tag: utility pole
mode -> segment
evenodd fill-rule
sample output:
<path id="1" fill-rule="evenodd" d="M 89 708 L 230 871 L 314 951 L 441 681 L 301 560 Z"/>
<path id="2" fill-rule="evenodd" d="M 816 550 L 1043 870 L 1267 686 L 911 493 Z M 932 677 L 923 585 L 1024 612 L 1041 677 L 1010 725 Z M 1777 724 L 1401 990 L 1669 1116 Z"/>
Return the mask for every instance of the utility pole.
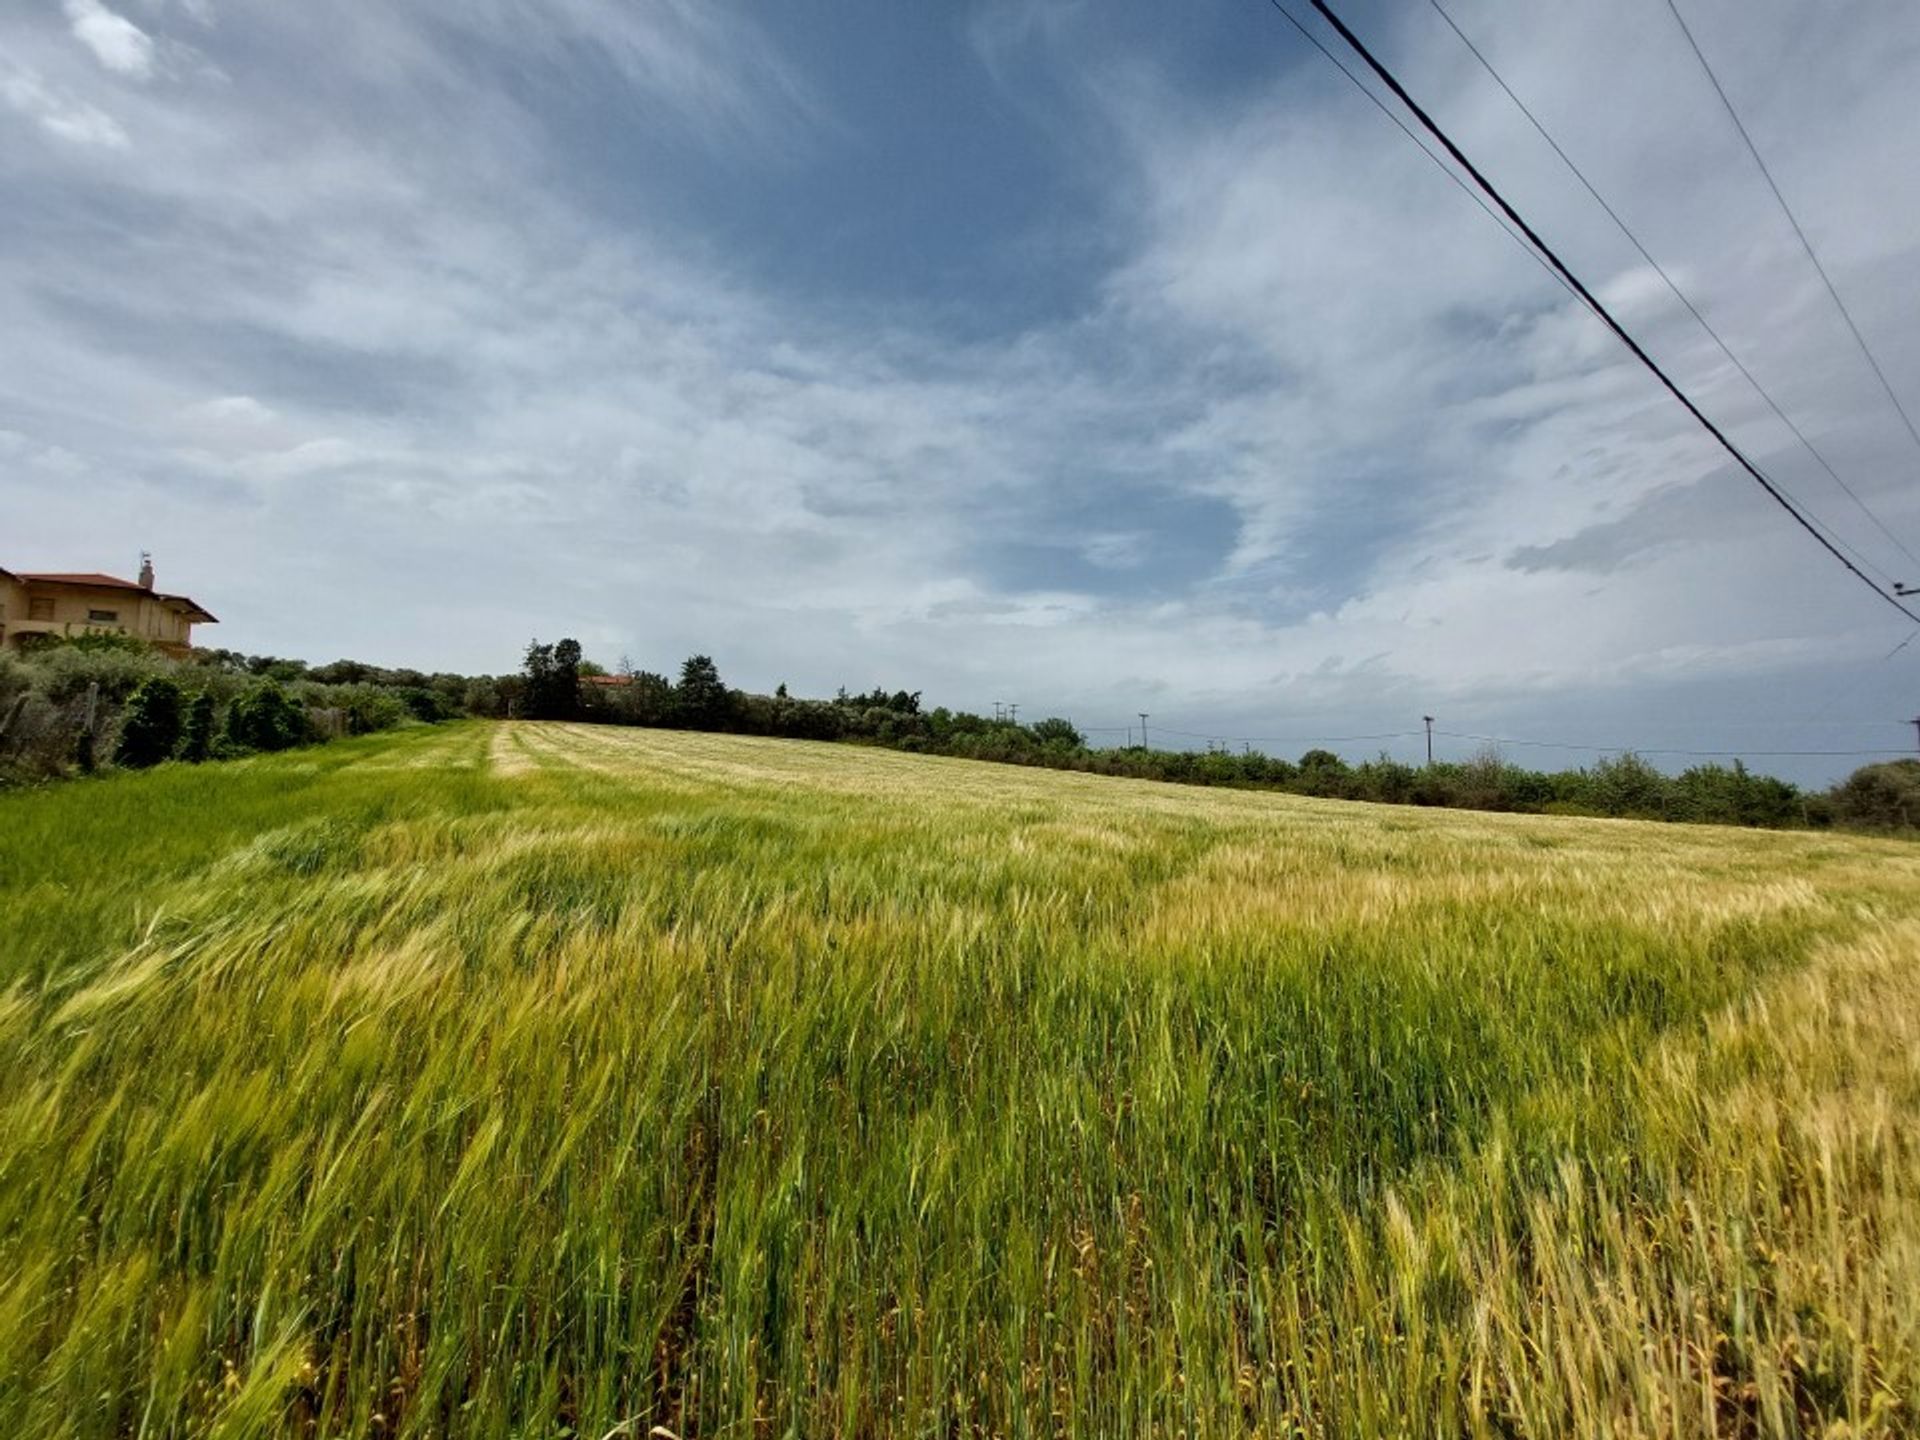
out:
<path id="1" fill-rule="evenodd" d="M 1148 712 L 1137 712 L 1142 723 L 1141 734 L 1141 747 L 1143 750 L 1147 748 L 1147 728 Z"/>
<path id="2" fill-rule="evenodd" d="M 1916 738 L 1917 748 L 1920 748 L 1920 716 L 1916 716 L 1913 722 L 1916 728 Z"/>
<path id="3" fill-rule="evenodd" d="M 1425 723 L 1426 733 L 1427 765 L 1430 769 L 1433 763 L 1432 734 L 1432 728 L 1434 717 L 1430 715 L 1424 715 L 1423 719 Z"/>

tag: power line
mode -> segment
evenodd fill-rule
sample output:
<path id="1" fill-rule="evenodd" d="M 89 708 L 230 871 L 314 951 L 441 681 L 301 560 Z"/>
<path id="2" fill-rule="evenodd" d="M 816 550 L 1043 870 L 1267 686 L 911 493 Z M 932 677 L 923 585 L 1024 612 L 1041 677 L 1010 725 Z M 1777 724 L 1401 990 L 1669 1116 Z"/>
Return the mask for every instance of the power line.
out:
<path id="1" fill-rule="evenodd" d="M 1531 259 L 1575 299 L 1580 298 L 1565 281 L 1522 237 L 1509 227 L 1499 214 L 1397 115 L 1343 62 L 1279 0 L 1269 0 L 1273 7 L 1383 115 L 1393 124 L 1457 187 L 1471 200 Z"/>
<path id="2" fill-rule="evenodd" d="M 1895 391 L 1780 188 L 1733 104 L 1674 0 L 1667 0 L 1668 7 L 1769 188 L 1861 351 L 1916 446 L 1920 448 L 1920 431 Z"/>
<path id="3" fill-rule="evenodd" d="M 1397 115 L 1341 60 L 1289 10 L 1281 0 L 1270 0 L 1270 2 L 1286 21 L 1344 76 L 1350 81 L 1353 85 L 1368 101 L 1412 142 L 1440 171 L 1444 175 L 1483 211 L 1502 231 L 1515 244 L 1565 291 L 1576 300 L 1592 308 L 1591 298 L 1570 284 L 1567 279 L 1546 260 L 1521 234 L 1516 232 L 1498 212 L 1491 206 L 1438 155 Z M 1864 505 L 1832 468 L 1818 451 L 1814 450 L 1812 446 L 1787 417 L 1780 410 L 1778 406 L 1774 404 L 1775 411 L 1787 426 L 1815 456 L 1842 489 L 1855 499 L 1856 504 Z M 1868 568 L 1874 571 L 1890 584 L 1894 583 L 1890 575 L 1883 569 L 1861 553 L 1834 532 L 1832 539 Z M 1754 385 L 1756 390 L 1760 390 L 1771 406 L 1772 400 L 1740 363 L 1725 346 L 1724 342 L 1720 342 L 1722 350 L 1726 352 L 1729 358 Z M 1698 312 L 1694 311 L 1696 317 L 1718 343 L 1718 336 Z M 1808 511 L 1808 518 L 1813 524 L 1817 524 L 1828 530 L 1833 528 L 1820 521 Z M 1675 288 L 1675 292 L 1689 309 L 1693 310 L 1692 304 Z M 1649 254 L 1647 260 L 1666 278 L 1665 273 L 1652 258 Z M 1541 132 L 1558 153 L 1559 148 L 1552 140 L 1551 136 L 1547 136 L 1543 128 Z M 1904 551 L 1905 547 L 1894 537 L 1889 534 L 1889 538 Z M 1603 208 L 1607 208 L 1609 215 L 1613 213 L 1604 200 L 1600 200 Z M 1521 104 L 1522 111 L 1532 118 L 1525 106 Z M 1615 221 L 1625 230 L 1624 224 L 1615 216 Z M 1569 167 L 1575 168 L 1575 173 L 1579 174 L 1577 167 L 1572 167 L 1572 161 L 1568 160 Z M 1877 525 L 1878 519 L 1870 515 Z M 1539 122 L 1535 121 L 1536 128 L 1540 128 Z M 1633 239 L 1632 234 L 1628 232 L 1629 239 Z M 1585 177 L 1581 176 L 1582 182 L 1585 183 Z M 1595 199 L 1600 199 L 1596 191 Z M 1670 287 L 1674 282 L 1668 280 Z M 1469 49 L 1473 48 L 1469 40 Z M 1516 96 L 1515 103 L 1520 104 Z M 1482 64 L 1486 63 L 1483 57 Z M 1446 12 L 1442 11 L 1444 18 Z M 1638 246 L 1637 239 L 1634 243 Z M 1500 78 L 1496 75 L 1496 81 Z M 1646 253 L 1642 248 L 1642 254 Z M 1822 538 L 1816 534 L 1816 538 Z M 1461 39 L 1465 40 L 1464 34 Z M 1563 153 L 1562 158 L 1566 158 Z"/>
<path id="4" fill-rule="evenodd" d="M 1798 427 L 1619 214 L 1463 29 L 1439 0 L 1430 0 L 1430 4 L 1619 230 L 1768 407 L 1852 502 L 1909 561 L 1920 566 L 1920 558 L 1894 533 L 1839 474 L 1827 458 Z M 1893 578 L 1851 546 L 1846 547 L 1890 584 Z"/>
<path id="5" fill-rule="evenodd" d="M 1383 732 L 1363 735 L 1329 736 L 1261 736 L 1208 734 L 1177 729 L 1164 725 L 1155 728 L 1165 733 L 1191 739 L 1199 739 L 1223 743 L 1292 744 L 1316 744 L 1327 745 L 1415 737 L 1422 733 L 1418 731 Z"/>
<path id="6" fill-rule="evenodd" d="M 1681 389 L 1564 262 L 1394 76 L 1332 10 L 1325 0 L 1310 1 L 1448 153 L 1565 279 L 1620 340 L 1762 489 L 1827 551 L 1876 596 L 1918 624 L 1920 617 L 1889 591 L 1882 588 L 1832 542 Z"/>

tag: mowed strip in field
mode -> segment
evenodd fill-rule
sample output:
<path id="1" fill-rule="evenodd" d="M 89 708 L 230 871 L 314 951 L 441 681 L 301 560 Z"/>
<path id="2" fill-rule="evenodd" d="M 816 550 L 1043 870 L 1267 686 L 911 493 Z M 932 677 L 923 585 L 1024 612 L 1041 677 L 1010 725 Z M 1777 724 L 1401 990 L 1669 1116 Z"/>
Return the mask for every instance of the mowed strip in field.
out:
<path id="1" fill-rule="evenodd" d="M 1758 1435 L 1911 1433 L 1920 1419 L 1920 849 L 1854 838 L 1419 811 L 1152 785 L 808 743 L 581 727 L 466 724 L 0 798 L 0 1424 L 7 1437 L 823 1435 Z"/>

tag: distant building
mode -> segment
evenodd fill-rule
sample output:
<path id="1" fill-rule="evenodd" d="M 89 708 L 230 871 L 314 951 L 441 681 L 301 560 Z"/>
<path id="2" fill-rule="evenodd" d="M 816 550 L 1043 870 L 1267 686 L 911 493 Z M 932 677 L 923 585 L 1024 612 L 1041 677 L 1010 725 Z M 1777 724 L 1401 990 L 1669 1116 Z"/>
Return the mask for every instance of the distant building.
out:
<path id="1" fill-rule="evenodd" d="M 33 642 L 30 637 L 41 635 L 68 638 L 91 633 L 122 633 L 142 640 L 173 656 L 184 656 L 190 649 L 192 625 L 217 623 L 216 617 L 186 596 L 156 591 L 151 557 L 143 554 L 139 579 L 132 581 L 100 573 L 23 573 L 0 568 L 0 648 L 18 649 Z"/>

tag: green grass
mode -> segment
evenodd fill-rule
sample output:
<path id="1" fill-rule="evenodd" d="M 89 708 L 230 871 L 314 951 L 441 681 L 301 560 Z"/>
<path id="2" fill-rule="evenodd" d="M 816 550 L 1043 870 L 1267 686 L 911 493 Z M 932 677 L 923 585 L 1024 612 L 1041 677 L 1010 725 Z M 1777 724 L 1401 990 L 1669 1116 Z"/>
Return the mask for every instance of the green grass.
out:
<path id="1" fill-rule="evenodd" d="M 0 1436 L 675 1436 L 1896 1434 L 1920 1426 L 1920 850 L 1884 841 L 1420 811 L 1161 787 L 840 747 L 659 732 L 465 724 L 0 798 Z"/>

